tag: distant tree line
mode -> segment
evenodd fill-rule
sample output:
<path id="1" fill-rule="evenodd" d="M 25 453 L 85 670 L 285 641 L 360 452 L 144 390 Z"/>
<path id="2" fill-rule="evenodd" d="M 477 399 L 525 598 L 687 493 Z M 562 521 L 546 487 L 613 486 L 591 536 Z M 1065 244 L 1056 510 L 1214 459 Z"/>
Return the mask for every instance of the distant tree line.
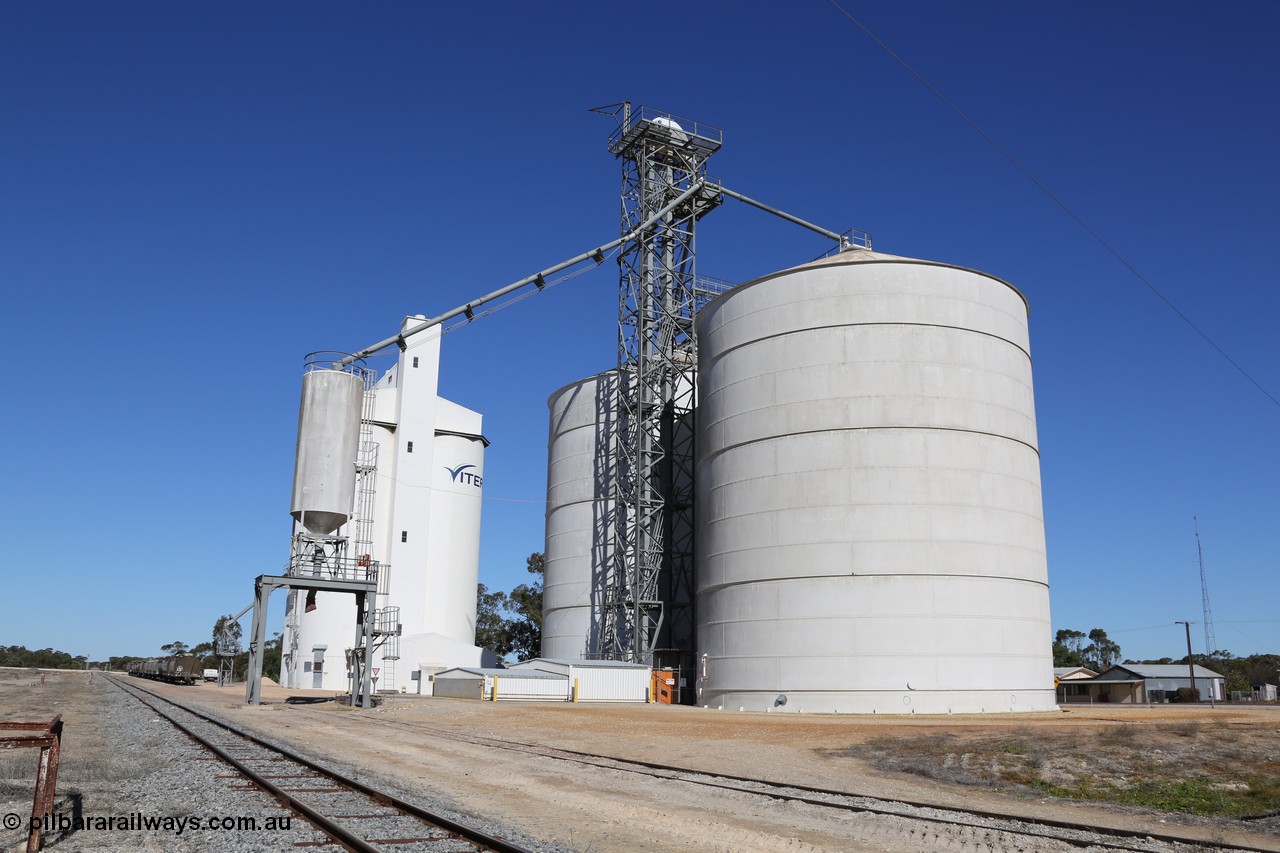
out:
<path id="1" fill-rule="evenodd" d="M 493 652 L 500 658 L 513 657 L 519 661 L 539 656 L 541 652 L 544 560 L 543 553 L 534 552 L 526 559 L 526 571 L 535 576 L 532 582 L 518 585 L 509 593 L 498 591 L 490 592 L 484 583 L 478 584 L 477 598 L 476 645 Z"/>
<path id="2" fill-rule="evenodd" d="M 220 645 L 232 660 L 234 677 L 246 678 L 249 654 L 240 646 L 241 627 L 231 616 L 222 616 L 215 623 L 211 641 L 191 646 L 179 640 L 161 645 L 157 657 L 190 654 L 200 657 L 204 668 L 216 669 L 219 665 L 218 649 Z M 53 669 L 84 669 L 88 667 L 121 671 L 127 670 L 132 662 L 139 660 L 139 656 L 112 656 L 104 661 L 89 661 L 86 655 L 73 656 L 68 653 L 49 648 L 33 651 L 21 646 L 0 646 L 0 666 Z M 281 667 L 282 645 L 281 635 L 277 632 L 264 646 L 264 675 L 278 681 Z"/>
<path id="3" fill-rule="evenodd" d="M 125 670 L 136 657 L 124 656 L 113 656 L 105 660 L 93 661 L 84 655 L 74 655 L 50 648 L 30 650 L 20 645 L 13 646 L 0 646 L 0 666 L 30 668 L 83 670 L 87 668 L 117 670 Z"/>
<path id="4" fill-rule="evenodd" d="M 29 667 L 51 669 L 85 669 L 87 665 L 92 665 L 85 655 L 73 656 L 68 653 L 50 648 L 30 650 L 20 645 L 13 646 L 0 646 L 0 666 L 13 667 Z"/>

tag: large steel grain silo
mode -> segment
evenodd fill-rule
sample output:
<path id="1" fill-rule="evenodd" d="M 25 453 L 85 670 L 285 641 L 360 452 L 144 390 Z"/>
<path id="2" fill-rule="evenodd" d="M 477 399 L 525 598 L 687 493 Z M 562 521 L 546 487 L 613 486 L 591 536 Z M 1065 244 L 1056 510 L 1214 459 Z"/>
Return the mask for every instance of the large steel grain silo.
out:
<path id="1" fill-rule="evenodd" d="M 363 379 L 354 373 L 338 368 L 325 368 L 309 362 L 303 380 L 291 508 L 291 515 L 311 533 L 325 535 L 332 533 L 348 520 L 353 510 L 356 475 L 356 458 L 359 447 L 361 411 L 364 389 Z"/>
<path id="2" fill-rule="evenodd" d="M 713 707 L 791 712 L 928 713 L 1045 710 L 1054 707 L 1046 562 L 1026 301 L 1015 288 L 994 276 L 948 265 L 855 249 L 743 285 L 714 300 L 700 315 L 697 501 L 699 703 Z"/>
<path id="3" fill-rule="evenodd" d="M 612 467 L 614 433 L 619 403 L 617 370 L 569 384 L 554 393 L 549 400 L 550 415 L 544 585 L 542 657 L 557 659 L 574 659 L 596 656 L 600 650 L 600 617 L 606 585 L 606 574 L 612 563 L 614 513 Z"/>

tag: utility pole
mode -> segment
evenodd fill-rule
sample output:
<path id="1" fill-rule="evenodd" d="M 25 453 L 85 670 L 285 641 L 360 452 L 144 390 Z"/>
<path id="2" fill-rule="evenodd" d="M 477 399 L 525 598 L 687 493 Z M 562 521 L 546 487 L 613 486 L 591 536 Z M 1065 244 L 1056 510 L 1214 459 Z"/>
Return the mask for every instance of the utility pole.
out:
<path id="1" fill-rule="evenodd" d="M 1194 668 L 1194 664 L 1192 656 L 1192 649 L 1190 631 L 1191 621 L 1176 620 L 1174 624 L 1183 624 L 1186 630 L 1186 634 L 1188 657 L 1188 662 L 1190 681 L 1191 698 L 1193 702 L 1196 701 L 1196 692 Z"/>

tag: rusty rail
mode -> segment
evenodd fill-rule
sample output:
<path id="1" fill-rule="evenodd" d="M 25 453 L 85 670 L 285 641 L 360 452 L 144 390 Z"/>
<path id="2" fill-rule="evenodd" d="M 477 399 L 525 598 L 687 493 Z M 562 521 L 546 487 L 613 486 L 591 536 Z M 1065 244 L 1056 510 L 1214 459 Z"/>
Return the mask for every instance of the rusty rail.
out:
<path id="1" fill-rule="evenodd" d="M 57 773 L 59 764 L 63 726 L 60 713 L 49 722 L 0 722 L 0 732 L 21 731 L 34 732 L 30 734 L 0 734 L 0 749 L 9 749 L 29 747 L 40 748 L 40 754 L 35 783 L 32 814 L 29 826 L 26 849 L 27 853 L 35 853 L 41 849 L 44 818 L 52 813 L 56 792 Z"/>

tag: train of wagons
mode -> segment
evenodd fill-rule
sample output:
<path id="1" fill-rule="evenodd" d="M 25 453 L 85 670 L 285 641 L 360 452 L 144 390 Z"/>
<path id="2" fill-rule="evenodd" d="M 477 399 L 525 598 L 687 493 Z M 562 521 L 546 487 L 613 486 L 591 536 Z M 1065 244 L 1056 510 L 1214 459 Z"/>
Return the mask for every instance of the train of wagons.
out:
<path id="1" fill-rule="evenodd" d="M 180 684 L 194 684 L 201 680 L 203 675 L 202 661 L 200 657 L 193 655 L 180 655 L 135 661 L 129 666 L 129 675 Z"/>

